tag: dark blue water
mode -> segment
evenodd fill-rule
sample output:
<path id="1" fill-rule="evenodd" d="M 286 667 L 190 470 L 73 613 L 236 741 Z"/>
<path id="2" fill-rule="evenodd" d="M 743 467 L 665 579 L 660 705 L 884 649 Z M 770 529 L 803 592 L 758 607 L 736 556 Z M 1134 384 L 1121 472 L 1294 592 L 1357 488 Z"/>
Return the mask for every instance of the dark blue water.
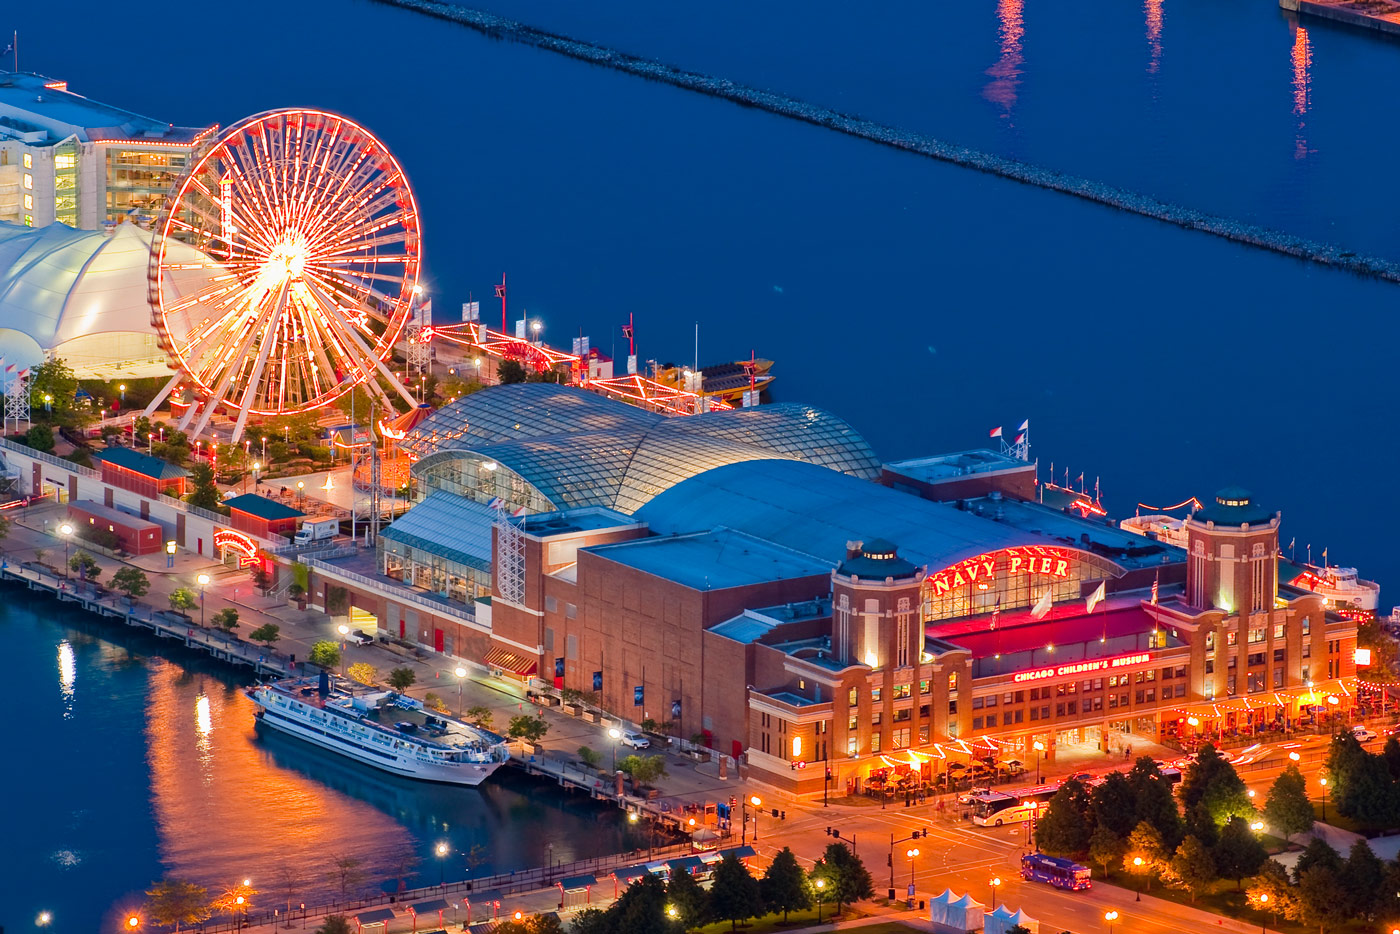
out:
<path id="1" fill-rule="evenodd" d="M 227 672 L 180 651 L 171 658 L 155 654 L 171 647 L 8 587 L 0 595 L 0 636 L 8 659 L 5 806 L 0 825 L 0 926 L 24 931 L 42 909 L 55 912 L 54 930 L 81 933 L 116 930 L 126 911 L 139 907 L 149 883 L 164 876 L 194 880 L 217 893 L 247 877 L 261 893 L 254 904 L 268 909 L 284 901 L 289 879 L 299 901 L 336 895 L 340 887 L 326 876 L 338 856 L 360 859 L 364 878 L 356 891 L 396 891 L 400 871 L 409 886 L 466 876 L 465 853 L 480 845 L 484 859 L 476 874 L 567 862 L 632 847 L 616 810 L 599 808 L 510 770 L 477 790 L 417 783 L 377 774 L 280 735 L 254 733 L 253 707 Z M 440 841 L 451 849 L 441 866 L 433 851 Z"/>

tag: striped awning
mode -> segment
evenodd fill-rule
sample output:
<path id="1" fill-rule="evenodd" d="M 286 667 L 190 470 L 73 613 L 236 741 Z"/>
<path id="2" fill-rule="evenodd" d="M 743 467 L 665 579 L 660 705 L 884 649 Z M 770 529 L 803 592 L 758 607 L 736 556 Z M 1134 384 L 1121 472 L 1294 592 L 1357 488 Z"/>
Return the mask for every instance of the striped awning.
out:
<path id="1" fill-rule="evenodd" d="M 492 649 L 484 656 L 483 661 L 487 666 L 509 671 L 523 677 L 533 675 L 537 669 L 537 663 L 534 659 L 527 660 L 502 649 Z"/>

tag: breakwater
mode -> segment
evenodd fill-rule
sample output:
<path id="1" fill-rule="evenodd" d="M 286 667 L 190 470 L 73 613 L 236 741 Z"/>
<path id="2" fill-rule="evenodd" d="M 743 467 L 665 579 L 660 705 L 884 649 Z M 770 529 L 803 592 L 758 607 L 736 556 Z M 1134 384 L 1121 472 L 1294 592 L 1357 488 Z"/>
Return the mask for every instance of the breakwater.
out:
<path id="1" fill-rule="evenodd" d="M 1068 195 L 1243 244 L 1370 277 L 1400 282 L 1400 263 L 1360 254 L 1337 246 L 1173 204 L 1128 189 L 1002 157 L 817 105 L 775 92 L 684 69 L 523 24 L 501 16 L 438 0 L 375 0 L 380 3 L 428 15 L 467 27 L 491 38 L 528 45 L 593 64 L 831 130 L 894 149 L 953 164 Z"/>

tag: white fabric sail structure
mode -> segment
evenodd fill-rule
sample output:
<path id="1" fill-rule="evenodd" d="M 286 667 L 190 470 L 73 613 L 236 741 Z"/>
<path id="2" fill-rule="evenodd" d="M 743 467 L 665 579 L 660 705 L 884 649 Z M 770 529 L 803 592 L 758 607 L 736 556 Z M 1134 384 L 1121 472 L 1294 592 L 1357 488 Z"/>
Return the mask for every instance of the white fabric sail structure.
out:
<path id="1" fill-rule="evenodd" d="M 1036 919 L 1032 918 L 1019 909 L 1013 913 L 1007 906 L 1003 905 L 984 916 L 984 934 L 1004 934 L 1018 925 L 1023 927 L 1033 934 L 1039 934 L 1040 928 L 1040 922 Z"/>

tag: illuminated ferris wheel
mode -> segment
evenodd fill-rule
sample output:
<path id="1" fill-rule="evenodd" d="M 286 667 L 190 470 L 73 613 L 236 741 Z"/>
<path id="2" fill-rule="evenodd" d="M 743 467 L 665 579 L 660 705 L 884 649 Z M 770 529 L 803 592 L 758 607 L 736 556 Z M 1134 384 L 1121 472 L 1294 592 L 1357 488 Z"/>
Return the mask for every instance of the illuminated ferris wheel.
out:
<path id="1" fill-rule="evenodd" d="M 377 373 L 411 403 L 413 399 L 384 363 L 410 316 L 420 265 L 419 220 L 415 200 L 401 167 L 379 139 L 347 118 L 320 111 L 286 108 L 252 116 L 228 128 L 195 159 L 174 187 L 156 224 L 148 268 L 153 325 L 180 383 L 192 389 L 202 404 L 188 409 L 180 427 L 185 428 L 198 410 L 197 435 L 220 406 L 236 415 L 234 440 L 242 434 L 248 417 L 294 414 L 327 405 L 360 383 L 382 396 Z"/>

